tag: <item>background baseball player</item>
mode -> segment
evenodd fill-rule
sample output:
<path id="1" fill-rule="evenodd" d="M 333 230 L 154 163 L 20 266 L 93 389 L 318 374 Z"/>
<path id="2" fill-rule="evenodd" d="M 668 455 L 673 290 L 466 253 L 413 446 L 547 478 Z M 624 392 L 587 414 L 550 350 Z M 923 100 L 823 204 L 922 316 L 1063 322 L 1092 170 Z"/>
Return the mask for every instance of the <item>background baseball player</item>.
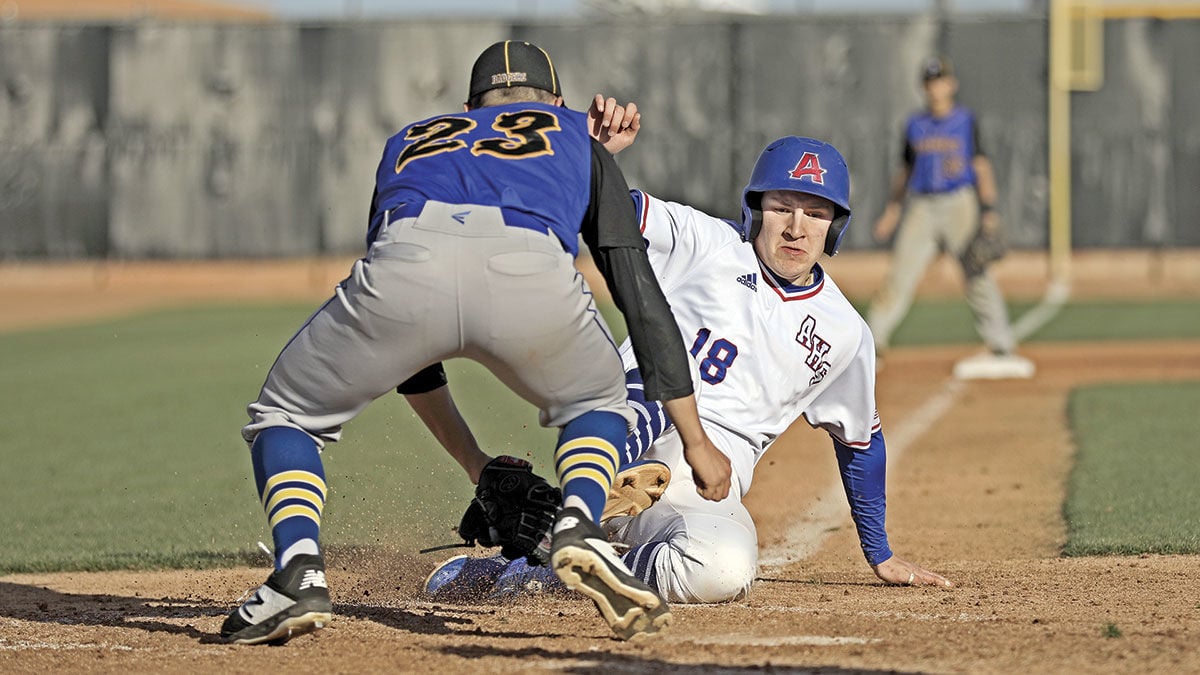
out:
<path id="1" fill-rule="evenodd" d="M 662 463 L 673 476 L 658 502 L 638 514 L 614 517 L 605 524 L 614 540 L 630 546 L 623 559 L 636 574 L 673 602 L 716 602 L 734 599 L 748 591 L 757 569 L 757 537 L 754 523 L 741 500 L 750 487 L 755 465 L 777 437 L 800 417 L 829 432 L 864 554 L 878 578 L 890 583 L 950 586 L 949 580 L 892 554 L 884 526 L 886 448 L 876 409 L 874 345 L 869 328 L 817 261 L 822 254 L 834 255 L 850 221 L 848 170 L 840 153 L 830 145 L 810 138 L 784 137 L 765 147 L 743 193 L 741 222 L 721 220 L 682 204 L 663 202 L 637 190 L 633 194 L 650 259 L 697 366 L 699 414 L 711 438 L 733 463 L 733 485 L 729 497 L 719 502 L 703 501 L 681 461 L 681 446 L 667 415 L 655 403 L 638 400 L 638 370 L 626 349 L 627 378 L 639 417 L 639 436 L 629 438 L 623 473 L 648 461 Z M 481 567 L 448 561 L 427 580 L 426 589 L 435 595 L 490 585 L 495 595 L 534 581 L 547 584 L 547 576 L 516 561 L 486 576 Z"/>
<path id="2" fill-rule="evenodd" d="M 927 108 L 913 114 L 906 123 L 901 166 L 892 178 L 889 199 L 873 230 L 877 241 L 887 241 L 899 226 L 884 286 L 871 303 L 867 317 L 879 356 L 886 352 L 890 338 L 911 306 L 915 289 L 931 261 L 942 249 L 961 261 L 964 273 L 966 299 L 975 317 L 975 326 L 991 354 L 975 362 L 978 377 L 1031 377 L 1034 364 L 1015 354 L 1016 343 L 1001 292 L 986 265 L 991 260 L 976 261 L 970 247 L 978 236 L 999 238 L 1001 224 L 996 208 L 997 192 L 992 166 L 981 145 L 975 112 L 955 102 L 959 85 L 948 60 L 933 57 L 924 65 L 921 73 Z"/>
<path id="3" fill-rule="evenodd" d="M 435 435 L 458 448 L 454 454 L 474 481 L 496 471 L 528 468 L 490 461 L 469 436 L 450 398 L 440 361 L 457 355 L 477 360 L 540 411 L 540 423 L 561 429 L 554 460 L 565 503 L 556 520 L 552 564 L 565 583 L 591 597 L 614 631 L 626 639 L 657 631 L 672 619 L 665 601 L 616 560 L 596 523 L 603 509 L 632 415 L 626 403 L 621 357 L 573 263 L 581 233 L 624 314 L 646 377 L 648 396 L 665 399 L 692 455 L 724 460 L 705 435 L 697 416 L 686 350 L 649 265 L 629 202 L 627 185 L 609 153 L 590 137 L 588 115 L 564 108 L 557 74 L 547 53 L 531 44 L 505 41 L 486 48 L 474 64 L 466 110 L 412 123 L 386 142 L 377 174 L 369 221 L 368 253 L 284 348 L 268 375 L 242 434 L 249 444 L 257 488 L 271 527 L 276 559 L 274 574 L 223 623 L 222 635 L 238 643 L 282 642 L 297 634 L 321 628 L 332 616 L 318 536 L 327 486 L 318 449 L 341 436 L 341 426 L 398 383 Z M 719 463 L 709 490 L 718 499 L 729 489 Z M 535 525 L 548 526 L 542 503 L 532 510 Z"/>

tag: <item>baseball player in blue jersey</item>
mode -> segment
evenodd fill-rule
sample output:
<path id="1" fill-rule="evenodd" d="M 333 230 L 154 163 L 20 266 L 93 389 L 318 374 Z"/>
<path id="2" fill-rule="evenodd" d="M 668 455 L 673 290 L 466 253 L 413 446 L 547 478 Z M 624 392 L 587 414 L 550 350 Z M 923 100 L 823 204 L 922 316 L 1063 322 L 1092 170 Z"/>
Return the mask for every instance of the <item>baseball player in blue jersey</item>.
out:
<path id="1" fill-rule="evenodd" d="M 893 177 L 888 202 L 873 231 L 877 241 L 886 241 L 898 230 L 884 287 L 872 301 L 867 317 L 880 356 L 887 350 L 891 336 L 910 308 L 916 287 L 933 258 L 943 249 L 963 263 L 966 299 L 975 317 L 975 326 L 991 353 L 962 364 L 961 374 L 967 377 L 1031 377 L 1034 364 L 1015 354 L 1016 343 L 1002 295 L 986 265 L 971 264 L 964 256 L 979 231 L 992 236 L 999 235 L 1000 221 L 996 210 L 997 192 L 992 166 L 981 145 L 978 123 L 972 110 L 956 103 L 958 83 L 947 59 L 933 58 L 923 66 L 922 77 L 927 106 L 909 118 L 905 130 L 902 166 Z"/>
<path id="2" fill-rule="evenodd" d="M 829 432 L 864 555 L 877 576 L 888 583 L 950 586 L 949 580 L 893 554 L 885 529 L 885 443 L 875 405 L 875 347 L 867 325 L 818 262 L 821 256 L 835 254 L 850 222 L 849 173 L 841 154 L 827 142 L 791 136 L 772 141 L 763 151 L 743 192 L 741 220 L 736 222 L 713 217 L 685 205 L 659 200 L 638 190 L 632 193 L 650 260 L 695 362 L 698 407 L 705 430 L 733 465 L 732 491 L 721 501 L 702 500 L 682 460 L 681 447 L 668 410 L 642 396 L 642 375 L 627 348 L 625 359 L 630 400 L 640 419 L 628 440 L 606 527 L 614 541 L 629 547 L 623 558 L 634 573 L 673 602 L 717 602 L 735 599 L 748 591 L 757 571 L 757 533 L 742 498 L 750 488 L 755 466 L 781 433 L 799 418 Z M 517 560 L 498 565 L 459 559 L 444 562 L 427 580 L 425 590 L 436 597 L 499 596 L 535 586 L 554 585 L 548 575 Z M 606 111 L 617 103 L 597 98 L 597 105 Z M 614 152 L 633 141 L 623 137 Z"/>
<path id="3" fill-rule="evenodd" d="M 695 477 L 706 497 L 722 499 L 729 490 L 728 463 L 709 440 L 698 418 L 686 349 L 646 256 L 624 179 L 608 151 L 593 138 L 595 117 L 564 108 L 557 72 L 545 51 L 527 43 L 504 41 L 486 48 L 474 64 L 465 110 L 412 123 L 387 141 L 378 170 L 369 218 L 368 253 L 286 345 L 269 372 L 242 434 L 250 447 L 255 480 L 274 540 L 275 572 L 224 622 L 221 635 L 238 644 L 277 643 L 324 626 L 332 615 L 318 535 L 327 488 L 319 450 L 372 401 L 396 387 L 476 483 L 492 466 L 455 409 L 440 362 L 462 356 L 479 362 L 540 411 L 540 424 L 561 430 L 554 459 L 564 501 L 554 520 L 550 563 L 566 585 L 589 596 L 620 638 L 638 638 L 670 624 L 667 602 L 617 559 L 598 525 L 634 414 L 626 403 L 622 358 L 573 262 L 582 235 L 625 316 L 650 397 L 663 400 L 684 437 L 685 452 L 700 466 Z"/>

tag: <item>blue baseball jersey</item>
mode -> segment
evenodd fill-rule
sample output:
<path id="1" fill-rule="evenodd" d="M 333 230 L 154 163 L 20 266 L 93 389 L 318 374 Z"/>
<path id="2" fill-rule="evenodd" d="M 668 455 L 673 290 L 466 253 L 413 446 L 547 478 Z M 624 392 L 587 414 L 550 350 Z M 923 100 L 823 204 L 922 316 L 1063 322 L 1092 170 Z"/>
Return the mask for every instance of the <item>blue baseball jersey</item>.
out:
<path id="1" fill-rule="evenodd" d="M 387 140 L 377 172 L 369 224 L 368 245 L 383 225 L 384 212 L 431 200 L 455 204 L 467 203 L 501 207 L 507 225 L 552 232 L 572 255 L 577 255 L 580 229 L 591 198 L 592 151 L 585 113 L 541 103 L 521 102 L 432 117 L 409 125 Z"/>
<path id="2" fill-rule="evenodd" d="M 976 184 L 976 178 L 972 163 L 974 157 L 982 153 L 979 143 L 977 126 L 974 113 L 966 107 L 956 106 L 948 116 L 938 118 L 925 111 L 914 114 L 908 121 L 905 134 L 904 160 L 911 170 L 907 188 L 911 192 L 925 194 L 945 193 Z"/>

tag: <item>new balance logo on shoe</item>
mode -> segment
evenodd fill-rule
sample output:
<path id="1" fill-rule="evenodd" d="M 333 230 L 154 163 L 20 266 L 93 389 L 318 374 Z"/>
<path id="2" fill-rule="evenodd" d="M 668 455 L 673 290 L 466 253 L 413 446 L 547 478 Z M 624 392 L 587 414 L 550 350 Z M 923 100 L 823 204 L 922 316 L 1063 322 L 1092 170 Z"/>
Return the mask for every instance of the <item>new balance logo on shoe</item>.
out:
<path id="1" fill-rule="evenodd" d="M 227 617 L 221 628 L 221 636 L 231 642 L 239 644 L 282 644 L 294 637 L 321 629 L 331 620 L 332 610 L 322 558 L 315 554 L 296 554 L 283 569 L 273 571 L 265 583 L 254 590 L 253 596 Z"/>
<path id="2" fill-rule="evenodd" d="M 303 590 L 314 587 L 328 588 L 324 572 L 320 570 L 309 570 L 304 573 L 299 586 L 299 590 Z"/>
<path id="3" fill-rule="evenodd" d="M 753 291 L 756 291 L 757 273 L 748 273 L 738 277 L 737 281 Z"/>
<path id="4" fill-rule="evenodd" d="M 562 516 L 556 524 L 554 530 L 554 534 L 564 530 L 573 528 L 579 525 L 579 520 L 573 516 Z"/>

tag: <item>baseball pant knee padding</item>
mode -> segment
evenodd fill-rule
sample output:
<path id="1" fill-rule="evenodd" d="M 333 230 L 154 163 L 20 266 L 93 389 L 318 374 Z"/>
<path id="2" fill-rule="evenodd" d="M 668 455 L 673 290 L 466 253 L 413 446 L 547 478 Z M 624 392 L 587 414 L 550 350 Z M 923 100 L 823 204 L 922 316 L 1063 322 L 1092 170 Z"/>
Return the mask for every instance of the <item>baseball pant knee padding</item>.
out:
<path id="1" fill-rule="evenodd" d="M 748 592 L 757 572 L 757 536 L 735 520 L 703 514 L 689 514 L 686 527 L 671 536 L 666 547 L 662 548 L 655 563 L 659 589 L 669 602 L 690 603 L 710 603 L 731 601 L 743 596 Z"/>

